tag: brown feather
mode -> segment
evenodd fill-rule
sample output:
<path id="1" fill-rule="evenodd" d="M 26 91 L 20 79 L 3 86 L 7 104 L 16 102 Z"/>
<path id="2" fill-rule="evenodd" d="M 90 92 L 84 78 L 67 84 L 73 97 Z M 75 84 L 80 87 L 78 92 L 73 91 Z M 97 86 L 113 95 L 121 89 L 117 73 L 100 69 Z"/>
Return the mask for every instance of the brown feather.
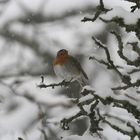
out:
<path id="1" fill-rule="evenodd" d="M 71 56 L 69 56 L 70 58 L 74 63 L 77 67 L 79 71 L 81 71 L 85 78 L 88 80 L 88 76 L 87 75 L 84 71 L 81 65 L 78 61 L 78 60 Z"/>

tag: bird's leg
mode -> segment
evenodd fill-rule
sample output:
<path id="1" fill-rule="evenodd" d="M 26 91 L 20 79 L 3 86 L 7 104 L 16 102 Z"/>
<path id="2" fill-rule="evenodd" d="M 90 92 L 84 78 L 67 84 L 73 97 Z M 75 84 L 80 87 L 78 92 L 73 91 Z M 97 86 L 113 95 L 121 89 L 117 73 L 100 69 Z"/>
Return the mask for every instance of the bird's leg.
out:
<path id="1" fill-rule="evenodd" d="M 66 87 L 69 86 L 70 82 L 65 79 L 61 82 L 62 84 L 63 85 Z"/>

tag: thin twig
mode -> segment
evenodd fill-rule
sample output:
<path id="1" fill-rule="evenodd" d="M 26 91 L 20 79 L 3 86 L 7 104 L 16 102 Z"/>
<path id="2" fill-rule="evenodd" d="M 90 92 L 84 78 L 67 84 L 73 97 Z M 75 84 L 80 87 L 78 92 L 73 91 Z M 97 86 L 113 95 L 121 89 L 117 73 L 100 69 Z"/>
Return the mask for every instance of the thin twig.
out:
<path id="1" fill-rule="evenodd" d="M 48 85 L 44 83 L 44 78 L 45 77 L 41 76 L 41 83 L 37 85 L 37 87 L 42 88 L 48 88 L 49 87 L 54 88 L 59 86 L 63 87 L 62 86 L 66 87 L 69 86 L 72 80 L 68 81 L 63 80 L 63 81 L 58 83 L 48 84 Z"/>

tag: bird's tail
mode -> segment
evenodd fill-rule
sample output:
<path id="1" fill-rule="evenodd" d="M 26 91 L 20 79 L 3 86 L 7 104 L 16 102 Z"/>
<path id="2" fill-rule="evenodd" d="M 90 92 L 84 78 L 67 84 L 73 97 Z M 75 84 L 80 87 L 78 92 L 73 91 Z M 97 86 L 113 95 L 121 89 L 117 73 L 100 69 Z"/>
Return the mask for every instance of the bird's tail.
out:
<path id="1" fill-rule="evenodd" d="M 89 85 L 89 80 L 83 76 L 82 76 L 76 80 L 79 82 L 79 83 L 81 87 L 83 87 L 87 85 Z"/>

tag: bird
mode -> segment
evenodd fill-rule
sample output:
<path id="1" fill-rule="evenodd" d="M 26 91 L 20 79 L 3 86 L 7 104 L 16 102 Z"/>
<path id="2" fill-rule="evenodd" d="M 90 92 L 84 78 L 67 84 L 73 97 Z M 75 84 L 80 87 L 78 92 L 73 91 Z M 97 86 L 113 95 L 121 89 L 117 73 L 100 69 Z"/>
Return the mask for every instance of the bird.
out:
<path id="1" fill-rule="evenodd" d="M 81 85 L 79 86 L 83 87 L 89 84 L 89 82 L 87 74 L 86 74 L 78 60 L 74 57 L 70 55 L 69 54 L 67 50 L 66 49 L 62 49 L 58 51 L 55 59 L 53 62 L 53 65 L 54 71 L 56 75 L 57 76 L 62 78 L 63 80 L 68 81 L 76 81 Z"/>

